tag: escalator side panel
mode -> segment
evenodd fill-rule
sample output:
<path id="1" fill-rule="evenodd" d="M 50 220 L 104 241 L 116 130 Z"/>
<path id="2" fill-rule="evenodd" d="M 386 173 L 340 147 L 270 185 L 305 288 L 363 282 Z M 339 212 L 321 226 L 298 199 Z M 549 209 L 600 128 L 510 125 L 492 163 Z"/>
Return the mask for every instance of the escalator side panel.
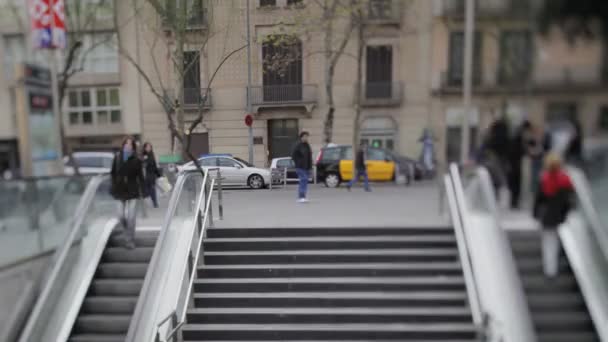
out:
<path id="1" fill-rule="evenodd" d="M 564 250 L 569 260 L 571 269 L 577 280 L 581 293 L 584 298 L 591 317 L 600 340 L 604 342 L 608 341 L 608 263 L 605 258 L 598 243 L 591 231 L 586 228 L 585 221 L 578 213 L 573 213 L 569 218 L 566 224 L 560 228 L 560 235 Z"/>
<path id="2" fill-rule="evenodd" d="M 88 287 L 95 275 L 96 269 L 112 231 L 119 222 L 115 219 L 101 220 L 91 223 L 93 225 L 74 252 L 78 254 L 76 260 L 71 269 L 69 276 L 64 283 L 57 295 L 57 303 L 53 306 L 53 310 L 43 335 L 43 341 L 66 341 L 78 314 L 79 309 L 82 304 L 87 293 Z"/>

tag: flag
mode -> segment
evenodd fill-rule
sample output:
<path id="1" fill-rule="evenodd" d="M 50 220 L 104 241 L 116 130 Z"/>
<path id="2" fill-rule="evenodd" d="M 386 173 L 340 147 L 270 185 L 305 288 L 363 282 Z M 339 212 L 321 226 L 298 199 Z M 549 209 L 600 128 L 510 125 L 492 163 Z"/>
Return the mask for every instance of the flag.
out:
<path id="1" fill-rule="evenodd" d="M 66 35 L 65 15 L 64 0 L 29 0 L 29 9 L 31 21 L 31 27 L 33 43 L 35 48 L 44 49 L 53 49 L 57 48 L 64 49 L 66 46 Z"/>

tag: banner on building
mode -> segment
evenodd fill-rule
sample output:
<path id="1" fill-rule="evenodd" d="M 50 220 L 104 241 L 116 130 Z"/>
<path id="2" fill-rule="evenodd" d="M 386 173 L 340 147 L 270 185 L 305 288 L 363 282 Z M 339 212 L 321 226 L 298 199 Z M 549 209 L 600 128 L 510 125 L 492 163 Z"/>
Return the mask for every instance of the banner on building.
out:
<path id="1" fill-rule="evenodd" d="M 32 41 L 35 48 L 42 49 L 64 49 L 66 46 L 66 32 L 65 15 L 64 0 L 29 0 L 28 3 L 31 22 Z"/>

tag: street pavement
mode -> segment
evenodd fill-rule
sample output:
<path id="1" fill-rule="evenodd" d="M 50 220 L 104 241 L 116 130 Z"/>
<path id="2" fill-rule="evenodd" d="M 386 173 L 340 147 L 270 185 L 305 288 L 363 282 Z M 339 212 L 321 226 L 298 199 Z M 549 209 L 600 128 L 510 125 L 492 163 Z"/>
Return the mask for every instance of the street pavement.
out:
<path id="1" fill-rule="evenodd" d="M 354 187 L 349 193 L 344 186 L 336 189 L 329 189 L 321 185 L 311 185 L 309 191 L 310 203 L 302 204 L 297 202 L 297 186 L 289 185 L 285 188 L 276 188 L 272 190 L 223 190 L 224 220 L 218 220 L 216 199 L 214 204 L 215 226 L 233 228 L 246 227 L 278 227 L 282 228 L 303 227 L 401 227 L 405 226 L 428 227 L 444 226 L 448 223 L 447 212 L 439 214 L 439 190 L 436 182 L 421 182 L 408 187 L 384 184 L 372 185 L 373 191 L 367 194 L 361 187 Z"/>

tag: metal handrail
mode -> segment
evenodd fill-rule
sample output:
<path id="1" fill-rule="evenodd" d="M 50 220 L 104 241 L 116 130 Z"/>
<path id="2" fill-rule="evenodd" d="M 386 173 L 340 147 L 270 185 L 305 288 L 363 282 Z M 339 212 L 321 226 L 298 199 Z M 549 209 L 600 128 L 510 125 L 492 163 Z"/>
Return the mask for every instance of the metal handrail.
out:
<path id="1" fill-rule="evenodd" d="M 471 284 L 471 289 L 474 294 L 474 300 L 471 304 L 474 323 L 479 326 L 486 338 L 491 338 L 491 340 L 501 341 L 503 339 L 501 323 L 495 319 L 486 307 L 482 299 L 477 283 L 472 260 L 469 251 L 469 241 L 465 227 L 470 226 L 468 211 L 464 189 L 457 164 L 451 164 L 449 170 L 451 179 L 446 175 L 446 186 L 451 185 L 453 189 L 454 203 L 458 209 L 457 217 L 461 220 L 460 224 L 455 224 L 456 235 L 459 245 L 463 244 L 461 249 L 465 249 L 466 262 L 463 262 L 463 272 L 466 278 Z M 484 189 L 484 195 L 490 204 L 494 220 L 497 220 L 497 206 L 491 188 L 489 192 Z M 487 171 L 478 169 L 476 175 L 480 176 L 482 180 L 487 180 Z M 457 230 L 461 231 L 460 238 Z M 451 196 L 448 190 L 448 199 Z M 468 276 L 466 272 L 470 272 Z M 461 254 L 461 261 L 463 259 Z"/>
<path id="2" fill-rule="evenodd" d="M 600 248 L 606 261 L 608 261 L 608 230 L 602 223 L 599 218 L 599 216 L 593 204 L 593 199 L 588 182 L 581 171 L 573 167 L 569 167 L 567 171 L 574 185 L 577 198 L 578 198 L 578 202 L 591 227 L 591 231 L 602 248 Z"/>
<path id="3" fill-rule="evenodd" d="M 83 223 L 88 213 L 100 185 L 108 176 L 95 176 L 90 181 L 76 210 L 74 218 L 72 228 L 61 248 L 56 251 L 53 259 L 55 262 L 43 287 L 20 337 L 19 342 L 27 342 L 40 340 L 40 336 L 35 336 L 37 326 L 42 320 L 46 320 L 46 317 L 41 317 L 48 301 L 51 297 L 51 293 L 55 284 L 63 270 L 65 264 L 71 247 L 76 240 L 82 228 Z"/>
<path id="4" fill-rule="evenodd" d="M 469 295 L 471 310 L 474 322 L 477 326 L 481 326 L 483 322 L 483 311 L 481 299 L 475 278 L 472 260 L 469 251 L 468 243 L 464 227 L 466 219 L 462 213 L 465 212 L 461 204 L 461 197 L 464 198 L 464 194 L 461 195 L 456 188 L 462 184 L 454 184 L 460 181 L 459 176 L 451 174 L 444 177 L 444 182 L 447 189 L 447 198 L 450 204 L 451 215 L 455 218 L 453 221 L 456 239 L 461 248 L 458 248 L 460 258 L 463 268 L 463 273 L 466 283 L 470 285 L 466 287 Z"/>
<path id="5" fill-rule="evenodd" d="M 195 221 L 193 223 L 195 226 L 192 233 L 196 232 L 196 224 L 198 228 L 199 235 L 195 250 L 190 249 L 188 257 L 188 263 L 185 264 L 184 270 L 180 282 L 184 283 L 185 267 L 190 267 L 190 273 L 187 289 L 184 295 L 184 301 L 181 309 L 179 306 L 179 295 L 174 311 L 168 316 L 172 318 L 173 327 L 168 333 L 165 342 L 173 339 L 185 323 L 188 305 L 187 304 L 190 298 L 196 276 L 197 268 L 202 251 L 204 238 L 208 220 L 210 216 L 211 200 L 213 195 L 213 191 L 215 183 L 215 179 L 211 179 L 211 182 L 207 196 L 203 197 L 203 191 L 199 197 L 197 208 L 197 213 Z M 157 327 L 157 331 L 155 341 L 160 341 L 158 329 L 169 319 L 165 318 Z M 205 199 L 205 210 L 203 215 L 200 214 L 200 206 L 204 197 Z M 193 234 L 189 246 L 191 246 L 194 239 L 194 234 Z M 179 288 L 182 288 L 181 283 Z"/>

